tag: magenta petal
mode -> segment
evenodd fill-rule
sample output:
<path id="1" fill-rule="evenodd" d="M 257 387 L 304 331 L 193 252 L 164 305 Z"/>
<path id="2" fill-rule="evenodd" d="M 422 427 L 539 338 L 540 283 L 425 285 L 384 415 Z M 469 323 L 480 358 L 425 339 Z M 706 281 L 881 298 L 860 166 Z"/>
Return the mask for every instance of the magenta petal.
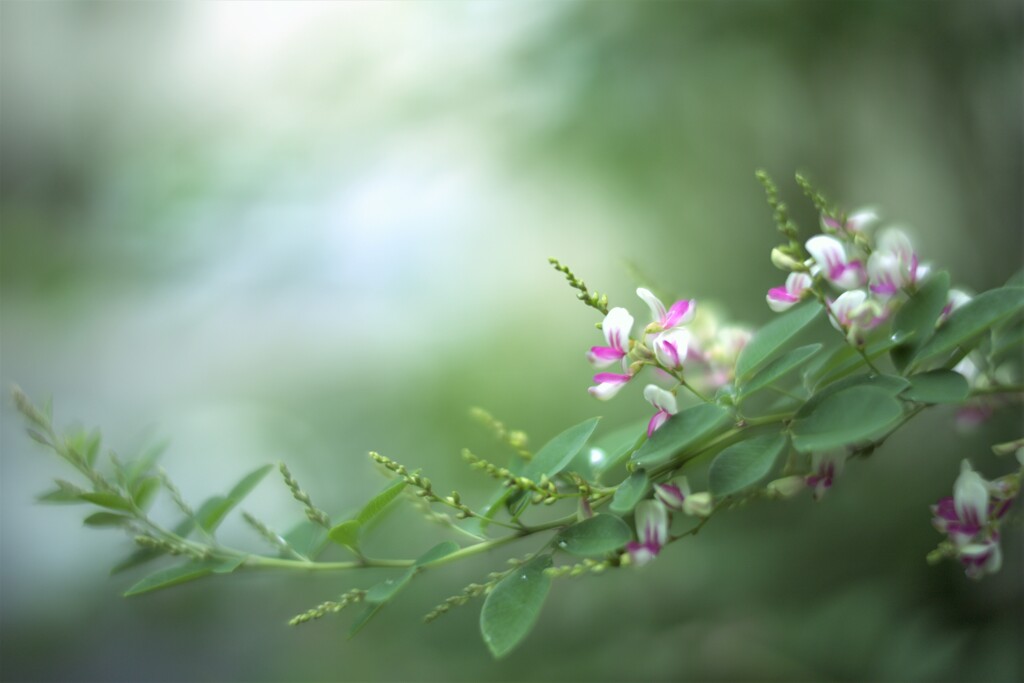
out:
<path id="1" fill-rule="evenodd" d="M 670 416 L 665 410 L 660 410 L 654 414 L 648 424 L 647 433 L 648 439 L 652 436 L 654 432 L 666 422 Z"/>
<path id="2" fill-rule="evenodd" d="M 667 312 L 665 317 L 662 322 L 662 326 L 666 329 L 674 327 L 688 314 L 692 306 L 692 302 L 688 300 L 681 300 L 674 302 Z"/>
<path id="3" fill-rule="evenodd" d="M 792 303 L 798 302 L 800 297 L 791 293 L 784 287 L 776 287 L 769 290 L 768 297 L 774 300 L 783 302 Z"/>
<path id="4" fill-rule="evenodd" d="M 603 373 L 598 373 L 594 375 L 593 380 L 598 383 L 626 383 L 633 377 L 629 374 L 609 373 L 605 372 Z"/>
<path id="5" fill-rule="evenodd" d="M 615 348 L 609 347 L 602 347 L 596 346 L 590 348 L 590 354 L 595 358 L 602 360 L 612 361 L 617 360 L 625 356 L 625 352 Z"/>

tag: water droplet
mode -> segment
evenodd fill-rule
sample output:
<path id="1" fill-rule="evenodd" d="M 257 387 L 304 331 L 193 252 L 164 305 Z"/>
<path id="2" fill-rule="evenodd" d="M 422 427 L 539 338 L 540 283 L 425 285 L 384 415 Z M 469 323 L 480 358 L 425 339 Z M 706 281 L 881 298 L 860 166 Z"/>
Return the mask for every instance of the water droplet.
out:
<path id="1" fill-rule="evenodd" d="M 558 542 L 558 546 L 562 548 L 568 547 L 567 546 L 567 542 L 564 540 Z"/>

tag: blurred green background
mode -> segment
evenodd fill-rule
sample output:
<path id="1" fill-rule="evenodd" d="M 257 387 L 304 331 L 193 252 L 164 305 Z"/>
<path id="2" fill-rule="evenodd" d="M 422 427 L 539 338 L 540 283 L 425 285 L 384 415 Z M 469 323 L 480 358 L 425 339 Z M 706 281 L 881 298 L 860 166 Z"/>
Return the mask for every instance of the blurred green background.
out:
<path id="1" fill-rule="evenodd" d="M 354 506 L 383 481 L 364 455 L 377 449 L 478 500 L 490 483 L 460 465 L 460 447 L 499 457 L 492 440 L 466 416 L 478 404 L 541 442 L 570 424 L 603 413 L 605 429 L 648 414 L 635 386 L 608 405 L 590 400 L 584 350 L 598 340 L 593 312 L 579 305 L 545 260 L 555 254 L 618 304 L 641 310 L 631 290 L 641 283 L 718 305 L 731 319 L 757 325 L 770 319 L 763 292 L 782 281 L 767 259 L 776 237 L 753 170 L 772 171 L 805 229 L 817 220 L 789 179 L 801 169 L 847 208 L 870 205 L 911 232 L 924 259 L 949 268 L 955 282 L 975 292 L 1003 283 L 1022 262 L 1022 5 L 1018 2 L 834 2 L 0 3 L 0 279 L 2 310 L 0 381 L 18 383 L 36 398 L 53 394 L 59 424 L 102 425 L 107 444 L 126 457 L 159 436 L 173 439 L 162 464 L 195 504 L 260 464 L 285 459 L 316 500 Z M 556 583 L 537 630 L 507 660 L 491 662 L 476 632 L 477 603 L 424 627 L 420 615 L 502 563 L 504 555 L 481 558 L 429 575 L 352 642 L 345 639 L 350 613 L 292 629 L 289 616 L 380 576 L 238 575 L 125 601 L 118 595 L 138 577 L 106 574 L 130 545 L 119 534 L 80 528 L 80 509 L 36 506 L 32 498 L 65 472 L 27 438 L 7 402 L 2 417 L 0 673 L 9 681 L 1017 680 L 1021 678 L 1021 527 L 1007 530 L 1003 573 L 973 584 L 952 563 L 929 569 L 923 557 L 938 541 L 926 506 L 949 492 L 963 456 L 991 478 L 1009 467 L 989 454 L 988 444 L 1020 436 L 1016 408 L 971 435 L 955 438 L 951 410 L 934 409 L 905 429 L 871 460 L 852 465 L 828 498 L 731 512 L 642 571 Z M 302 516 L 283 488 L 267 480 L 243 506 L 283 529 Z M 428 546 L 416 513 L 399 511 L 382 528 L 379 551 Z M 259 548 L 246 526 L 227 523 L 227 540 Z"/>

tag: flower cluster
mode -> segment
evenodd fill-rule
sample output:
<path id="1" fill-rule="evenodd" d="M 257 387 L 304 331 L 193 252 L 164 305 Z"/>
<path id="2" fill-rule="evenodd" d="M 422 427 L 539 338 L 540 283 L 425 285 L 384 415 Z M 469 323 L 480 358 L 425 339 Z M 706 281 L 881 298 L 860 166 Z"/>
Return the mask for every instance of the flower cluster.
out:
<path id="1" fill-rule="evenodd" d="M 866 230 L 879 220 L 873 211 L 861 210 L 843 219 L 825 214 L 821 216 L 822 233 L 810 238 L 804 245 L 805 254 L 798 249 L 782 247 L 773 251 L 773 261 L 779 268 L 792 271 L 783 286 L 770 289 L 766 298 L 769 307 L 776 312 L 784 311 L 815 291 L 815 281 L 821 281 L 841 293 L 832 300 L 827 291 L 818 290 L 825 299 L 831 323 L 846 335 L 850 343 L 863 344 L 865 334 L 887 320 L 901 303 L 900 294 L 913 291 L 929 272 L 929 266 L 921 264 L 908 236 L 900 229 L 891 227 L 881 230 L 872 242 Z M 949 298 L 940 323 L 971 297 L 956 289 L 949 291 Z"/>
<path id="2" fill-rule="evenodd" d="M 692 493 L 686 477 L 682 476 L 664 484 L 654 484 L 655 495 L 654 499 L 642 501 L 635 509 L 635 516 L 638 540 L 629 543 L 626 548 L 630 560 L 634 565 L 641 566 L 650 562 L 658 555 L 662 547 L 669 542 L 670 511 L 682 512 L 687 515 L 705 518 L 711 514 L 713 501 L 710 492 Z"/>
<path id="3" fill-rule="evenodd" d="M 933 553 L 932 558 L 953 557 L 959 560 L 964 567 L 966 575 L 973 579 L 980 579 L 986 574 L 995 573 L 1000 569 L 1002 561 L 999 526 L 1012 505 L 1020 489 L 1020 473 L 1014 473 L 993 481 L 986 480 L 973 470 L 968 460 L 963 460 L 961 472 L 954 484 L 953 496 L 943 498 L 931 507 L 934 527 L 940 532 L 948 535 L 948 539 Z"/>
<path id="4" fill-rule="evenodd" d="M 648 437 L 679 410 L 675 391 L 682 386 L 716 389 L 732 381 L 736 358 L 751 336 L 751 331 L 744 328 L 720 325 L 713 315 L 705 312 L 698 316 L 695 300 L 678 300 L 668 307 L 656 296 L 644 287 L 635 291 L 650 309 L 651 320 L 636 339 L 632 337 L 635 320 L 626 308 L 618 307 L 610 309 L 601 325 L 606 345 L 591 347 L 587 354 L 588 361 L 600 370 L 620 363 L 621 371 L 601 371 L 594 376 L 595 385 L 589 388 L 590 394 L 601 400 L 610 400 L 647 365 L 654 367 L 656 383 L 648 384 L 643 391 L 644 398 L 656 409 L 648 425 Z M 683 375 L 692 369 L 698 373 L 696 381 L 684 380 Z M 659 384 L 674 382 L 667 389 Z"/>

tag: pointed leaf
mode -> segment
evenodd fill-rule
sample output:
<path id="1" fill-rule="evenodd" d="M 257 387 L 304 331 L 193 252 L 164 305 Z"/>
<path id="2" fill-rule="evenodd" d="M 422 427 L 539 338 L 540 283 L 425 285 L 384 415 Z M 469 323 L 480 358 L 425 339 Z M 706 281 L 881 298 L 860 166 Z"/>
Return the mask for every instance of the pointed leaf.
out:
<path id="1" fill-rule="evenodd" d="M 822 309 L 820 303 L 812 301 L 796 307 L 777 317 L 759 330 L 741 351 L 737 361 L 735 374 L 738 380 L 743 381 L 769 359 L 774 353 L 818 316 Z"/>
<path id="2" fill-rule="evenodd" d="M 687 409 L 668 419 L 632 456 L 632 461 L 644 467 L 651 467 L 667 461 L 675 454 L 707 437 L 711 436 L 731 422 L 730 410 L 717 405 L 704 403 Z"/>
<path id="3" fill-rule="evenodd" d="M 596 417 L 587 420 L 564 431 L 546 443 L 524 467 L 521 475 L 536 482 L 543 476 L 552 477 L 566 467 L 583 447 L 595 429 L 600 418 Z"/>
<path id="4" fill-rule="evenodd" d="M 827 397 L 807 416 L 794 422 L 791 428 L 794 448 L 802 452 L 822 451 L 848 446 L 855 443 L 880 437 L 897 425 L 902 418 L 902 406 L 890 393 L 881 388 L 868 386 L 854 386 Z"/>
<path id="5" fill-rule="evenodd" d="M 737 401 L 741 402 L 751 395 L 762 389 L 767 387 L 787 373 L 809 360 L 821 350 L 823 344 L 815 343 L 794 349 L 780 356 L 766 365 L 763 369 L 757 372 L 744 384 L 739 387 L 739 395 Z"/>
<path id="6" fill-rule="evenodd" d="M 39 495 L 35 498 L 38 503 L 59 504 L 81 504 L 87 502 L 81 498 L 81 491 L 78 491 L 70 489 L 58 488 Z"/>
<path id="7" fill-rule="evenodd" d="M 609 507 L 612 512 L 623 515 L 631 512 L 645 495 L 649 487 L 649 479 L 644 469 L 638 469 L 617 487 Z"/>
<path id="8" fill-rule="evenodd" d="M 327 535 L 330 540 L 335 543 L 358 552 L 360 532 L 362 526 L 358 520 L 347 520 L 336 525 L 330 529 Z"/>
<path id="9" fill-rule="evenodd" d="M 119 495 L 113 493 L 103 492 L 88 492 L 78 495 L 81 499 L 99 506 L 114 510 L 131 512 L 133 509 L 132 504 Z"/>
<path id="10" fill-rule="evenodd" d="M 85 518 L 83 522 L 86 526 L 95 527 L 122 527 L 133 521 L 133 518 L 125 515 L 109 512 L 97 512 Z"/>
<path id="11" fill-rule="evenodd" d="M 218 561 L 207 561 L 205 562 L 193 562 L 164 569 L 151 574 L 135 584 L 124 593 L 125 598 L 176 585 L 201 578 L 210 574 L 222 563 Z"/>
<path id="12" fill-rule="evenodd" d="M 916 366 L 949 353 L 958 347 L 964 350 L 968 350 L 974 347 L 981 335 L 998 322 L 1024 309 L 1024 288 L 1016 287 L 1006 287 L 985 292 L 979 295 L 956 310 L 914 356 L 912 362 Z"/>
<path id="13" fill-rule="evenodd" d="M 568 553 L 581 557 L 600 557 L 620 549 L 632 539 L 632 532 L 623 520 L 615 515 L 599 514 L 564 529 L 556 536 L 555 543 L 558 548 Z"/>
<path id="14" fill-rule="evenodd" d="M 787 438 L 783 432 L 758 436 L 728 447 L 716 456 L 709 469 L 709 481 L 710 489 L 714 496 L 722 496 L 737 492 L 760 481 L 771 471 L 778 457 L 786 446 Z"/>
<path id="15" fill-rule="evenodd" d="M 161 487 L 161 482 L 159 478 L 155 477 L 149 477 L 137 482 L 132 491 L 133 499 L 136 506 L 143 510 L 147 510 L 152 503 L 155 496 Z"/>
<path id="16" fill-rule="evenodd" d="M 273 465 L 265 465 L 248 474 L 234 486 L 227 496 L 215 496 L 205 501 L 196 514 L 196 518 L 203 529 L 209 532 L 215 531 L 227 514 L 243 500 L 262 480 L 273 467 Z"/>
<path id="17" fill-rule="evenodd" d="M 316 559 L 328 545 L 328 531 L 323 527 L 305 518 L 282 536 L 286 543 L 302 555 L 312 560 Z"/>
<path id="18" fill-rule="evenodd" d="M 905 337 L 905 341 L 893 348 L 890 355 L 895 367 L 902 372 L 918 349 L 933 335 L 936 323 L 947 303 L 950 279 L 948 273 L 940 272 L 931 277 L 904 303 L 895 316 L 892 329 L 894 334 L 900 334 Z"/>
<path id="19" fill-rule="evenodd" d="M 397 578 L 387 579 L 375 585 L 368 590 L 364 599 L 368 603 L 382 604 L 390 600 L 401 590 L 406 586 L 413 576 L 415 568 L 411 567 Z"/>
<path id="20" fill-rule="evenodd" d="M 967 380 L 960 374 L 951 370 L 940 369 L 910 377 L 911 386 L 902 394 L 905 398 L 922 403 L 959 403 L 966 399 L 970 390 Z"/>
<path id="21" fill-rule="evenodd" d="M 445 541 L 436 545 L 418 558 L 415 562 L 415 567 L 420 568 L 431 564 L 459 550 L 459 546 L 455 543 L 451 541 Z"/>
<path id="22" fill-rule="evenodd" d="M 399 497 L 406 485 L 406 482 L 402 480 L 397 480 L 392 482 L 387 486 L 364 506 L 357 516 L 356 520 L 362 525 L 365 526 L 384 511 L 390 503 Z"/>
<path id="23" fill-rule="evenodd" d="M 147 448 L 141 455 L 131 462 L 127 464 L 125 471 L 126 480 L 129 486 L 133 485 L 142 477 L 149 473 L 169 444 L 169 441 L 164 440 Z"/>
<path id="24" fill-rule="evenodd" d="M 535 624 L 549 590 L 551 581 L 544 570 L 551 566 L 552 560 L 549 554 L 536 558 L 514 570 L 497 584 L 487 596 L 481 612 L 480 627 L 484 641 L 494 657 L 499 658 L 511 651 L 529 632 Z"/>

